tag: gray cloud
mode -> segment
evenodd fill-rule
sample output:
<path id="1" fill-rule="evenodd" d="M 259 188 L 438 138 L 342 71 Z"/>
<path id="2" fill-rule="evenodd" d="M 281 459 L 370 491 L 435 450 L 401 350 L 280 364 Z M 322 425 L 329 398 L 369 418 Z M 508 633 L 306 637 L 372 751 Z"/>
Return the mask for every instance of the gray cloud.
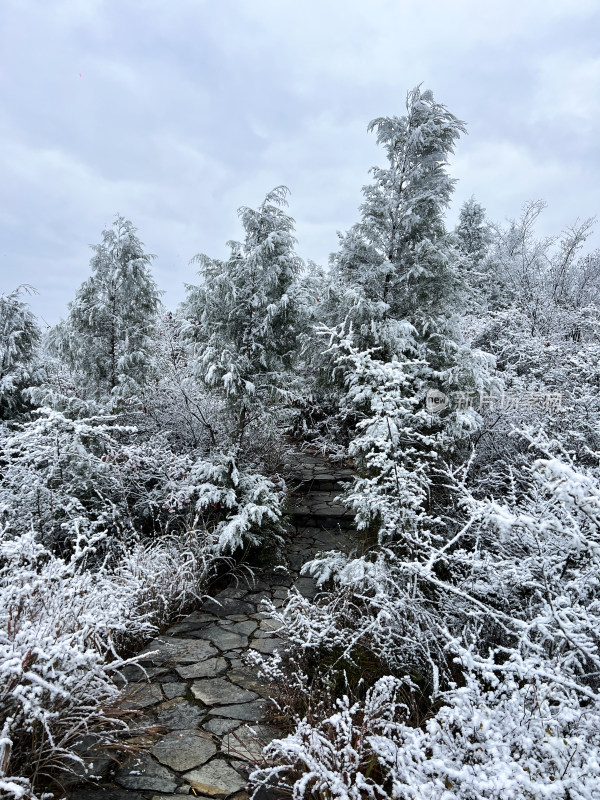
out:
<path id="1" fill-rule="evenodd" d="M 600 14 L 596 0 L 511 0 L 485 5 L 473 0 L 362 0 L 348 1 L 232 0 L 220 4 L 196 0 L 121 2 L 102 0 L 42 2 L 3 0 L 0 17 L 0 292 L 26 281 L 39 288 L 31 306 L 51 324 L 65 313 L 66 305 L 89 272 L 90 248 L 118 211 L 132 220 L 149 252 L 158 254 L 153 270 L 170 306 L 183 298 L 183 283 L 195 281 L 195 268 L 187 263 L 197 251 L 223 257 L 228 239 L 240 237 L 237 206 L 258 204 L 269 189 L 283 182 L 292 189 L 291 212 L 296 218 L 300 255 L 324 263 L 337 241 L 336 232 L 356 221 L 361 186 L 369 180 L 368 169 L 383 160 L 365 126 L 374 116 L 403 113 L 406 90 L 422 82 L 468 125 L 469 135 L 460 141 L 450 169 L 458 181 L 451 223 L 461 202 L 473 193 L 496 221 L 517 215 L 526 200 L 544 198 L 548 203 L 539 234 L 555 233 L 576 219 L 598 213 L 597 177 L 599 161 L 597 128 L 600 116 L 600 55 L 597 42 Z M 598 233 L 589 245 L 600 245 Z"/>

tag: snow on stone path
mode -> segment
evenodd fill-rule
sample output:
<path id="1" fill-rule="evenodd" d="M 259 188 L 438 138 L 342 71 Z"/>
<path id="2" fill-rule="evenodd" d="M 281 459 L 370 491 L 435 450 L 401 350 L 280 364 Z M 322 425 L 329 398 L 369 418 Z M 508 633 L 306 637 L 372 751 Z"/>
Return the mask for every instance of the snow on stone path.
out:
<path id="1" fill-rule="evenodd" d="M 340 482 L 351 479 L 352 471 L 326 464 L 320 455 L 299 454 L 292 467 L 296 479 L 288 508 L 294 526 L 285 547 L 287 563 L 264 571 L 255 570 L 255 582 L 229 586 L 147 645 L 142 652 L 150 655 L 141 662 L 149 678 L 140 681 L 137 667 L 128 668 L 127 707 L 143 712 L 134 724 L 139 727 L 160 726 L 160 733 L 136 737 L 129 742 L 150 746 L 149 753 L 124 760 L 118 767 L 103 754 L 88 757 L 104 777 L 101 783 L 71 789 L 70 800 L 163 800 L 184 795 L 222 800 L 247 800 L 247 777 L 261 757 L 262 747 L 283 733 L 266 720 L 270 689 L 252 668 L 243 665 L 242 654 L 250 648 L 266 654 L 285 649 L 285 642 L 276 632 L 277 625 L 260 607 L 265 598 L 281 607 L 292 585 L 304 596 L 313 598 L 317 590 L 313 578 L 299 576 L 300 567 L 320 550 L 348 549 L 357 541 L 351 514 L 335 499 L 340 491 Z M 274 789 L 268 800 L 274 800 L 279 795 Z"/>

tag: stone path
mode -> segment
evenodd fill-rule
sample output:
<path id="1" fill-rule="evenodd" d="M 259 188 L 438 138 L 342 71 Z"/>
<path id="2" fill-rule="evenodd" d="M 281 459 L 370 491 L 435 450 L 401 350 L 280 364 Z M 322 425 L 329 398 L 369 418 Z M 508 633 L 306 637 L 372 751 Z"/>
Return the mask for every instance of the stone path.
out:
<path id="1" fill-rule="evenodd" d="M 88 754 L 97 772 L 104 775 L 101 786 L 89 785 L 71 790 L 70 800 L 164 800 L 185 795 L 223 800 L 247 800 L 247 777 L 259 760 L 265 744 L 283 734 L 266 720 L 270 687 L 258 677 L 255 670 L 244 665 L 242 655 L 251 648 L 267 655 L 286 646 L 276 632 L 277 624 L 261 610 L 262 601 L 269 599 L 279 608 L 293 586 L 305 597 L 314 597 L 317 590 L 313 579 L 299 576 L 300 567 L 320 550 L 352 548 L 357 540 L 351 513 L 334 499 L 340 492 L 339 482 L 351 479 L 352 471 L 326 464 L 320 455 L 299 454 L 287 466 L 293 477 L 289 513 L 292 521 L 285 549 L 285 563 L 264 571 L 255 570 L 255 582 L 229 586 L 152 642 L 141 652 L 149 655 L 141 662 L 149 678 L 140 681 L 140 671 L 132 665 L 125 675 L 129 681 L 126 707 L 141 711 L 136 727 L 156 726 L 156 732 L 132 737 L 130 744 L 150 747 L 149 753 L 130 757 L 115 769 L 115 763 L 102 754 Z"/>

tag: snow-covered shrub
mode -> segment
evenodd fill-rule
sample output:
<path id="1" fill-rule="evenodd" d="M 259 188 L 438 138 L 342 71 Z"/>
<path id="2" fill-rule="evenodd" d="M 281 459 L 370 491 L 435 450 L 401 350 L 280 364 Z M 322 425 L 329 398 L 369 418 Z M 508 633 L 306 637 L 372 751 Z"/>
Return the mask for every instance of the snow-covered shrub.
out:
<path id="1" fill-rule="evenodd" d="M 230 438 L 227 426 L 225 401 L 212 392 L 208 391 L 196 377 L 192 345 L 182 332 L 183 320 L 177 315 L 169 312 L 160 315 L 155 332 L 152 357 L 152 368 L 155 378 L 152 382 L 141 387 L 138 393 L 125 404 L 123 410 L 125 419 L 135 424 L 143 438 L 151 438 L 160 435 L 166 439 L 173 450 L 207 456 L 211 451 L 226 448 Z"/>
<path id="2" fill-rule="evenodd" d="M 218 528 L 221 550 L 233 551 L 244 543 L 257 544 L 259 539 L 277 531 L 281 517 L 282 488 L 254 472 L 239 470 L 233 456 L 215 454 L 210 460 L 198 459 L 191 455 L 173 452 L 162 435 L 147 441 L 139 439 L 135 428 L 117 424 L 114 417 L 103 416 L 81 419 L 70 419 L 57 410 L 39 409 L 34 420 L 9 430 L 0 428 L 0 458 L 4 466 L 0 479 L 0 518 L 12 532 L 21 533 L 33 529 L 48 546 L 66 555 L 78 539 L 109 533 L 103 544 L 117 548 L 122 540 L 176 530 Z"/>
<path id="3" fill-rule="evenodd" d="M 211 535 L 167 538 L 147 545 L 136 544 L 124 550 L 117 565 L 102 565 L 93 572 L 85 567 L 90 552 L 99 545 L 101 536 L 79 543 L 68 562 L 41 545 L 32 532 L 15 536 L 0 528 L 0 790 L 0 794 L 14 799 L 35 797 L 36 786 L 46 783 L 59 769 L 70 771 L 82 763 L 75 744 L 89 732 L 105 743 L 117 744 L 126 727 L 118 702 L 119 691 L 113 676 L 127 662 L 126 655 L 152 636 L 201 595 L 204 583 L 215 563 L 215 540 Z"/>
<path id="4" fill-rule="evenodd" d="M 13 534 L 24 533 L 32 530 L 40 537 L 40 541 L 58 551 L 67 551 L 79 537 L 93 538 L 97 533 L 110 531 L 115 535 L 132 528 L 119 497 L 121 493 L 118 478 L 107 459 L 107 446 L 119 429 L 112 418 L 101 417 L 71 420 L 59 411 L 39 409 L 32 421 L 9 429 L 0 427 L 0 458 L 3 466 L 0 478 L 0 519 Z"/>
<path id="5" fill-rule="evenodd" d="M 424 727 L 413 720 L 366 738 L 383 777 L 378 788 L 392 798 L 492 798 L 593 797 L 600 786 L 600 606 L 598 595 L 600 568 L 600 468 L 580 467 L 540 434 L 521 432 L 535 455 L 523 470 L 529 482 L 528 494 L 479 501 L 456 471 L 447 470 L 447 481 L 460 496 L 458 520 L 417 541 L 409 553 L 393 541 L 358 557 L 329 553 L 308 563 L 303 571 L 316 576 L 324 591 L 312 602 L 293 595 L 281 610 L 270 610 L 297 653 L 335 649 L 347 662 L 358 648 L 367 648 L 399 679 L 409 678 L 428 694 L 431 718 Z M 295 734 L 271 750 L 283 772 L 294 776 L 297 799 L 319 786 L 323 796 L 350 798 L 362 796 L 348 779 L 347 754 L 354 756 L 357 731 L 361 729 L 363 710 L 341 707 L 318 719 L 298 720 Z M 366 780 L 371 760 L 361 755 Z M 327 582 L 334 581 L 334 590 L 326 591 Z M 363 791 L 379 796 L 373 786 Z"/>
<path id="6" fill-rule="evenodd" d="M 294 800 L 317 797 L 353 800 L 388 798 L 395 800 L 528 800 L 564 799 L 593 800 L 600 785 L 600 706 L 597 698 L 585 703 L 576 693 L 541 677 L 525 663 L 510 663 L 499 677 L 483 668 L 465 673 L 464 686 L 453 688 L 441 695 L 442 706 L 419 726 L 409 723 L 406 699 L 412 684 L 389 676 L 378 680 L 363 702 L 351 702 L 346 695 L 337 700 L 334 713 L 312 725 L 306 718 L 298 721 L 295 731 L 288 737 L 273 741 L 264 751 L 277 765 L 256 771 L 250 776 L 255 789 L 275 782 L 279 788 L 288 787 Z"/>

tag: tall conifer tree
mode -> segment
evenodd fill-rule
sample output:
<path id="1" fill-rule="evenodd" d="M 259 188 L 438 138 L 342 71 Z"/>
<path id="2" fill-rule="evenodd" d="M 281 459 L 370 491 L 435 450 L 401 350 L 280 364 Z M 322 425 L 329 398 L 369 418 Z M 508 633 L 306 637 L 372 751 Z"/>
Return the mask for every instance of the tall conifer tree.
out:
<path id="1" fill-rule="evenodd" d="M 201 264 L 202 286 L 188 286 L 189 295 L 184 307 L 196 345 L 197 369 L 199 376 L 207 385 L 221 389 L 230 401 L 239 422 L 239 436 L 243 434 L 250 407 L 266 412 L 264 401 L 282 388 L 281 371 L 290 366 L 296 346 L 294 283 L 303 263 L 295 253 L 294 220 L 283 211 L 289 189 L 281 185 L 270 192 L 257 210 L 244 207 L 239 210 L 245 233 L 244 242 L 228 241 L 231 253 L 225 262 L 200 254 L 193 259 Z"/>
<path id="2" fill-rule="evenodd" d="M 371 169 L 375 181 L 362 189 L 365 199 L 361 207 L 361 220 L 340 238 L 340 248 L 331 258 L 334 283 L 343 312 L 354 324 L 363 345 L 381 345 L 387 339 L 388 354 L 398 349 L 392 341 L 398 322 L 408 322 L 421 341 L 445 326 L 444 320 L 453 309 L 461 284 L 456 267 L 456 251 L 444 225 L 443 215 L 449 203 L 455 181 L 446 172 L 447 159 L 465 126 L 441 104 L 435 102 L 432 92 L 416 88 L 407 93 L 407 114 L 402 117 L 382 117 L 372 120 L 368 129 L 377 133 L 377 143 L 384 146 L 388 161 L 387 167 Z"/>
<path id="3" fill-rule="evenodd" d="M 100 397 L 110 395 L 128 395 L 135 391 L 136 386 L 146 381 L 150 368 L 152 335 L 160 302 L 159 292 L 150 272 L 151 259 L 157 257 L 144 252 L 142 243 L 136 236 L 136 229 L 129 220 L 118 214 L 111 229 L 102 231 L 102 244 L 90 246 L 96 252 L 91 261 L 92 275 L 83 283 L 69 307 L 70 311 L 66 325 L 61 326 L 61 350 L 73 367 L 79 370 L 92 393 Z"/>

